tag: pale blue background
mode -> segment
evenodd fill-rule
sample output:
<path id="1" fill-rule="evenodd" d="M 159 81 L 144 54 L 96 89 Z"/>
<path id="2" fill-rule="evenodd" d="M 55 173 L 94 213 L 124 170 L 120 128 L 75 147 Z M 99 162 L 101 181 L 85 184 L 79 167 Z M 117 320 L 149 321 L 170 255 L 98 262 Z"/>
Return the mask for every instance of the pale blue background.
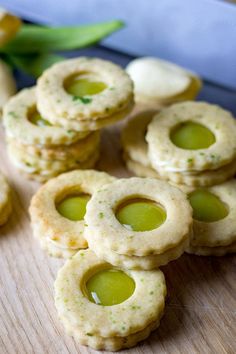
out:
<path id="1" fill-rule="evenodd" d="M 95 22 L 113 19 L 124 19 L 128 27 L 104 41 L 105 45 L 136 55 L 155 55 L 175 62 L 194 70 L 207 79 L 236 89 L 236 5 L 217 0 L 69 0 L 65 1 L 59 0 L 0 0 L 0 5 L 5 7 L 30 20 L 53 25 L 72 24 Z"/>

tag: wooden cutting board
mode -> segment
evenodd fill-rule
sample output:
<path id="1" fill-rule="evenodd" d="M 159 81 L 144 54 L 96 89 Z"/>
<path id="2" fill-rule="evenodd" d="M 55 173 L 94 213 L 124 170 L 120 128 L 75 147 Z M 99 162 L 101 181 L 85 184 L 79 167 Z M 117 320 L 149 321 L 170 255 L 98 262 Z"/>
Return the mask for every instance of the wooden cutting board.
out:
<path id="1" fill-rule="evenodd" d="M 0 353 L 39 354 L 56 354 L 95 353 L 95 351 L 77 344 L 73 339 L 66 335 L 63 328 L 58 319 L 53 300 L 53 284 L 58 270 L 65 261 L 51 258 L 41 250 L 38 243 L 32 236 L 28 211 L 30 199 L 40 185 L 27 180 L 12 166 L 7 156 L 4 144 L 3 133 L 1 129 L 0 134 L 0 168 L 8 177 L 14 191 L 14 211 L 8 223 L 0 229 Z M 166 304 L 166 310 L 159 329 L 152 334 L 149 339 L 132 349 L 123 351 L 122 353 L 143 354 L 157 353 L 184 354 L 201 353 L 218 354 L 236 354 L 236 257 L 232 255 L 224 257 L 201 257 L 185 255 L 178 260 L 173 262 L 163 268 L 167 280 L 168 294 Z M 102 160 L 99 167 L 113 175 L 120 177 L 130 176 L 122 164 L 120 156 L 119 139 L 119 133 L 117 128 L 110 128 L 104 132 L 102 142 Z"/>

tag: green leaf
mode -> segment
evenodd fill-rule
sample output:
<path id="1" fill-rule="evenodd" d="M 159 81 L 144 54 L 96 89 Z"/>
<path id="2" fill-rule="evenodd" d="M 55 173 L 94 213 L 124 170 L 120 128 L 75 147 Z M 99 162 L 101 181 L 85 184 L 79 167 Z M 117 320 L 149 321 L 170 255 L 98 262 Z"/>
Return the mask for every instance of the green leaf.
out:
<path id="1" fill-rule="evenodd" d="M 78 100 L 84 104 L 88 104 L 92 102 L 92 99 L 88 97 L 74 96 L 73 96 L 72 100 L 74 101 L 78 101 Z"/>
<path id="2" fill-rule="evenodd" d="M 123 22 L 119 21 L 112 21 L 91 25 L 76 26 L 70 27 L 58 27 L 52 28 L 33 25 L 23 24 L 20 30 L 13 39 L 0 49 L 3 52 L 18 54 L 34 53 L 43 52 L 60 51 L 76 49 L 88 46 L 97 42 L 124 26 Z"/>
<path id="3" fill-rule="evenodd" d="M 47 53 L 43 54 L 37 54 L 19 55 L 9 54 L 8 57 L 8 61 L 10 61 L 13 66 L 35 77 L 39 77 L 45 69 L 46 69 L 55 63 L 65 59 L 64 57 L 54 54 Z"/>

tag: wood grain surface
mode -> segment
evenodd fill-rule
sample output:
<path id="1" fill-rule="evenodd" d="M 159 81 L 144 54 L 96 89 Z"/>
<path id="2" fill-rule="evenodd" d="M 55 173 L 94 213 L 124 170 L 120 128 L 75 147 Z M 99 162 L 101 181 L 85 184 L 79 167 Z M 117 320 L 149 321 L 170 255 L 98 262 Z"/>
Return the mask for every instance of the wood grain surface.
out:
<path id="1" fill-rule="evenodd" d="M 28 211 L 30 199 L 40 185 L 23 178 L 7 158 L 2 129 L 0 135 L 0 168 L 7 175 L 13 189 L 14 211 L 8 223 L 0 229 L 0 354 L 28 354 L 35 353 L 40 354 L 95 353 L 95 351 L 81 346 L 64 333 L 63 328 L 58 319 L 53 300 L 53 284 L 58 270 L 64 261 L 48 257 L 40 248 L 38 243 L 32 236 Z M 122 351 L 122 353 L 137 354 L 165 353 L 184 354 L 200 353 L 219 354 L 223 353 L 232 354 L 236 353 L 236 274 L 236 256 L 217 257 L 201 257 L 185 255 L 179 259 L 162 268 L 166 276 L 168 291 L 165 314 L 158 329 L 152 334 L 150 338 L 133 349 Z M 100 164 L 100 168 L 118 177 L 130 175 L 125 169 L 121 161 L 119 151 L 119 133 L 117 128 L 111 128 L 103 132 L 102 151 L 102 160 Z"/>

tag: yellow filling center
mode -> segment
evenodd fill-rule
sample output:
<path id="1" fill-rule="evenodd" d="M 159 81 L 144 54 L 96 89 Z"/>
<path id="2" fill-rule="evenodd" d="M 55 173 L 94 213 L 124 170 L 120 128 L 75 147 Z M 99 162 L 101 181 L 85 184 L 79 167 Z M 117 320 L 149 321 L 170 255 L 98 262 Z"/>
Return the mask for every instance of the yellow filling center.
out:
<path id="1" fill-rule="evenodd" d="M 158 227 L 163 224 L 166 219 L 166 213 L 164 209 L 156 203 L 152 201 L 145 199 L 136 199 L 130 200 L 126 202 L 119 206 L 116 213 L 116 217 L 120 223 L 124 225 L 125 227 L 134 231 L 149 231 L 154 229 Z"/>
<path id="2" fill-rule="evenodd" d="M 76 75 L 68 80 L 65 85 L 65 88 L 68 93 L 76 97 L 81 97 L 95 95 L 102 92 L 103 91 L 107 88 L 107 86 L 104 82 L 98 81 L 94 81 L 89 78 L 81 78 L 80 75 Z"/>
<path id="3" fill-rule="evenodd" d="M 133 279 L 122 271 L 114 269 L 107 269 L 98 272 L 89 279 L 86 284 L 86 294 L 90 301 L 95 303 L 99 305 L 108 306 L 119 304 L 123 302 L 129 298 L 133 293 L 135 289 L 135 283 Z"/>
<path id="4" fill-rule="evenodd" d="M 205 149 L 215 143 L 215 137 L 213 133 L 209 129 L 202 125 L 194 122 L 189 121 L 181 124 L 176 127 L 170 134 L 170 138 L 174 145 L 180 148 L 185 149 L 192 150 Z"/>
<path id="5" fill-rule="evenodd" d="M 193 209 L 193 218 L 200 221 L 205 222 L 212 222 L 220 220 L 224 218 L 228 215 L 228 211 L 226 205 L 221 201 L 219 197 L 208 191 L 204 189 L 198 189 L 193 192 L 189 194 L 189 200 L 191 205 Z"/>
<path id="6" fill-rule="evenodd" d="M 90 195 L 85 194 L 81 194 L 81 195 L 67 197 L 57 204 L 57 211 L 64 217 L 72 221 L 78 221 L 83 220 L 86 212 L 86 207 L 88 202 L 90 198 Z"/>

